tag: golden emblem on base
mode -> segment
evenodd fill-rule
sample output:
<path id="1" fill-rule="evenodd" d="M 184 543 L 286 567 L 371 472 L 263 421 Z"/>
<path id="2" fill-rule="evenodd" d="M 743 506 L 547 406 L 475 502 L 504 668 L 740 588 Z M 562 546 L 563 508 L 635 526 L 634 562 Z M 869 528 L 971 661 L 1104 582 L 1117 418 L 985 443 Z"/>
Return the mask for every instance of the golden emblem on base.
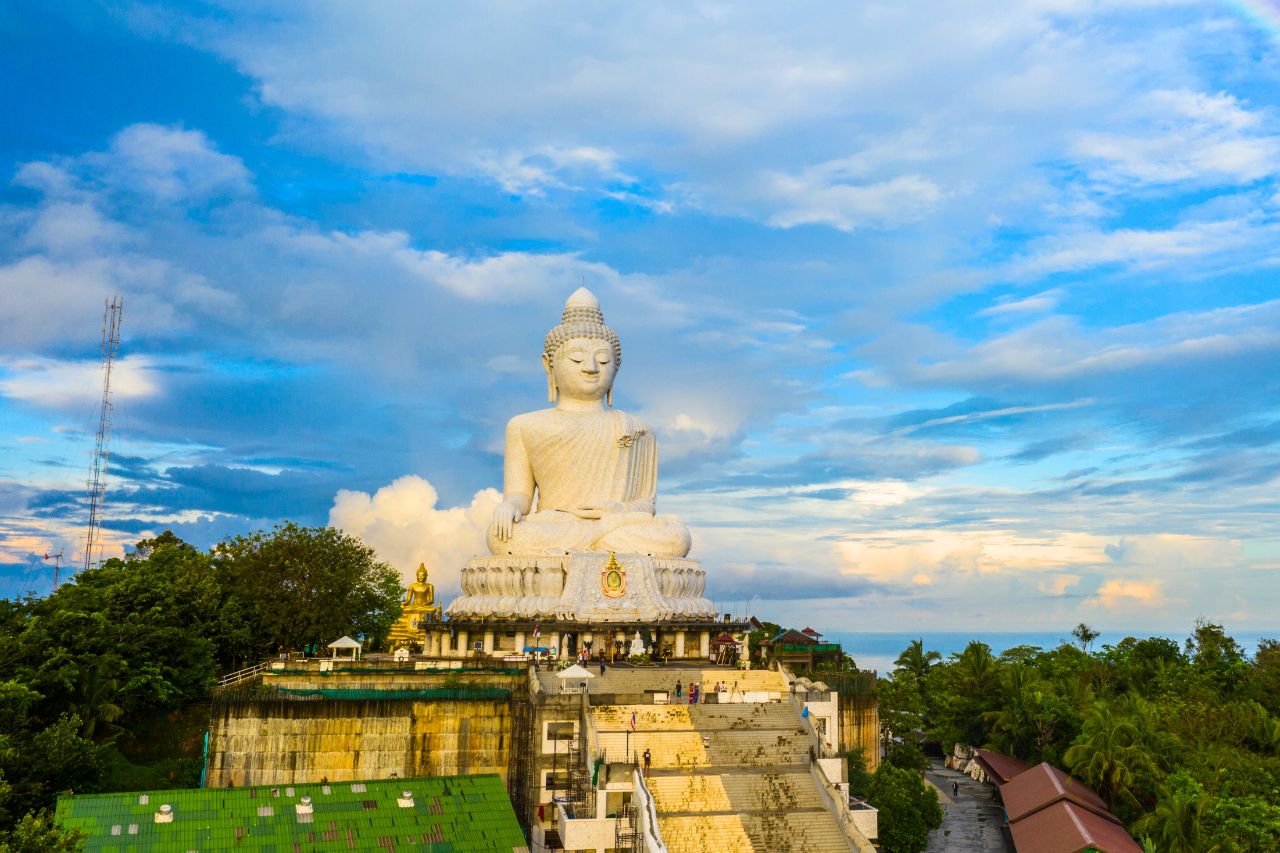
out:
<path id="1" fill-rule="evenodd" d="M 610 557 L 608 562 L 601 573 L 602 591 L 605 597 L 614 598 L 625 595 L 626 581 L 626 574 L 624 568 L 618 563 L 615 552 L 610 552 Z"/>

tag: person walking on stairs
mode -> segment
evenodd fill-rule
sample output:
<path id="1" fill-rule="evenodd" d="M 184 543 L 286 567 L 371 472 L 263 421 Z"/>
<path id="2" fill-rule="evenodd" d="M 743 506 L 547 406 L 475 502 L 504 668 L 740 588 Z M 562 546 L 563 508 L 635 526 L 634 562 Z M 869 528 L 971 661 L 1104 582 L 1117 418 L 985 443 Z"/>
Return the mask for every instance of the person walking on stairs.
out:
<path id="1" fill-rule="evenodd" d="M 647 747 L 643 754 L 643 760 L 644 774 L 645 778 L 648 778 L 651 764 L 651 751 Z"/>
<path id="2" fill-rule="evenodd" d="M 953 799 L 958 798 L 958 781 L 953 781 L 952 785 L 953 791 Z"/>

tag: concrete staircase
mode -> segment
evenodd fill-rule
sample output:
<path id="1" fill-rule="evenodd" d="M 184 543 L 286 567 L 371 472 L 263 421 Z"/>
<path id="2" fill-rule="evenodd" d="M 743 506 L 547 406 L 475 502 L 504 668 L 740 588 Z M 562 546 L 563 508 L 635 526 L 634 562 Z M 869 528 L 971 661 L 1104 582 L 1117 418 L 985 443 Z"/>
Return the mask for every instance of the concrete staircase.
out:
<path id="1" fill-rule="evenodd" d="M 698 853 L 712 849 L 720 851 L 791 851 L 807 853 L 846 853 L 850 847 L 836 819 L 826 810 L 809 766 L 809 742 L 796 709 L 788 702 L 709 705 L 623 705 L 592 708 L 599 743 L 611 760 L 623 760 L 628 744 L 633 755 L 651 752 L 651 772 L 647 783 L 656 803 L 661 833 L 671 853 Z M 634 713 L 635 731 L 630 731 Z"/>
<path id="2" fill-rule="evenodd" d="M 672 694 L 670 701 L 674 702 L 674 688 L 677 680 L 681 682 L 683 690 L 683 700 L 687 702 L 687 687 L 692 682 L 698 683 L 708 693 L 716 683 L 722 683 L 730 690 L 732 701 L 740 701 L 743 693 L 767 692 L 773 694 L 785 695 L 788 690 L 787 681 L 778 672 L 769 670 L 742 671 L 724 668 L 693 669 L 683 668 L 638 668 L 627 666 L 609 666 L 603 676 L 599 675 L 598 663 L 587 667 L 594 677 L 589 683 L 588 689 L 591 694 L 618 694 L 660 691 Z M 548 692 L 558 692 L 559 682 L 554 671 L 545 669 L 538 673 L 542 688 Z"/>
<path id="3" fill-rule="evenodd" d="M 823 810 L 785 813 L 751 814 L 660 815 L 659 822 L 664 840 L 670 853 L 705 853 L 710 850 L 738 853 L 773 851 L 787 851 L 791 853 L 846 853 L 849 849 L 842 832 L 832 817 Z"/>

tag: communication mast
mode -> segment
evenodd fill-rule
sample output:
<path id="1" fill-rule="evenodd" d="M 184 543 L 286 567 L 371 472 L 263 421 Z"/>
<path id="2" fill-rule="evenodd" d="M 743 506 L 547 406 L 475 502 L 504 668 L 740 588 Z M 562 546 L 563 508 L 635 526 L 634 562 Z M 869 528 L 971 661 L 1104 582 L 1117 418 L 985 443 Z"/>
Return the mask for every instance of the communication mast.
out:
<path id="1" fill-rule="evenodd" d="M 60 562 L 64 555 L 63 551 L 52 555 L 47 553 L 43 556 L 45 561 L 54 560 L 55 564 L 53 579 L 53 589 L 56 590 L 60 582 Z"/>
<path id="2" fill-rule="evenodd" d="M 102 397 L 94 451 L 88 481 L 88 494 L 90 507 L 88 528 L 84 553 L 84 569 L 89 569 L 94 563 L 93 553 L 98 544 L 101 511 L 109 459 L 109 439 L 111 422 L 110 383 L 113 364 L 119 348 L 120 331 L 123 309 L 123 299 L 118 295 L 105 302 L 101 344 L 101 356 L 103 379 Z"/>

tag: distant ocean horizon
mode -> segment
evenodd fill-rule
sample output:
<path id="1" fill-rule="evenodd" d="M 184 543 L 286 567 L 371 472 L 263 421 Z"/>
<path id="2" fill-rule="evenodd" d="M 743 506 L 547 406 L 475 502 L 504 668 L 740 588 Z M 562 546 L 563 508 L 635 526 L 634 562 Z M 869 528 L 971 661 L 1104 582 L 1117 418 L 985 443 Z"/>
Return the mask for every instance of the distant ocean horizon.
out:
<path id="1" fill-rule="evenodd" d="M 922 638 L 925 650 L 936 650 L 946 659 L 952 654 L 958 654 L 973 640 L 985 642 L 996 655 L 1019 645 L 1038 646 L 1046 650 L 1056 648 L 1064 643 L 1075 644 L 1069 630 L 1050 632 L 973 631 L 831 632 L 823 635 L 823 640 L 841 643 L 846 654 L 852 655 L 859 668 L 876 670 L 883 674 L 890 672 L 898 655 L 914 640 Z M 1101 631 L 1091 647 L 1096 650 L 1105 645 L 1113 645 L 1130 636 L 1141 638 L 1156 636 L 1173 640 L 1181 646 L 1192 632 L 1188 630 L 1184 632 L 1139 631 Z M 1280 628 L 1273 631 L 1233 631 L 1228 627 L 1225 631 L 1251 656 L 1256 653 L 1258 641 L 1265 637 L 1280 638 Z"/>

